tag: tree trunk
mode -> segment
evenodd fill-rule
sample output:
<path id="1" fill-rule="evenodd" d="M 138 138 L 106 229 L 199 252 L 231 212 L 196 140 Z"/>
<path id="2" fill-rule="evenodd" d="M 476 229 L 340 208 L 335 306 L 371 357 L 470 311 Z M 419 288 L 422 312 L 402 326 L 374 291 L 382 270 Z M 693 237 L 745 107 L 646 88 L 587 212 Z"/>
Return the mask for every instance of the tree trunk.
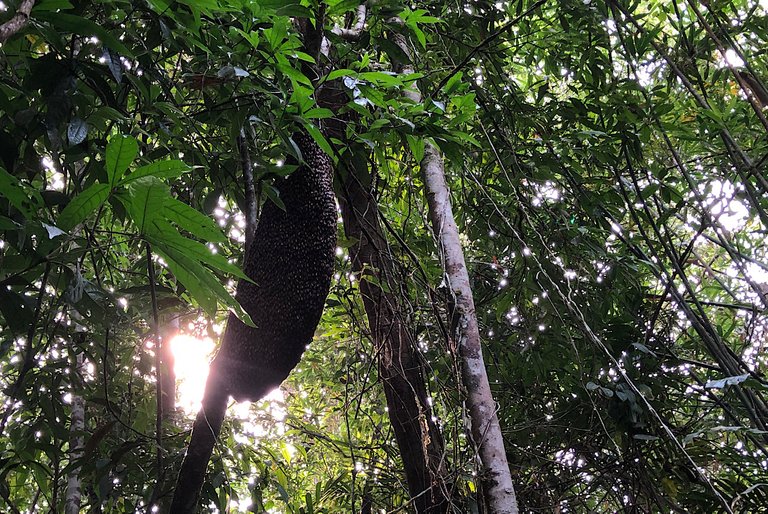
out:
<path id="1" fill-rule="evenodd" d="M 359 277 L 359 287 L 378 361 L 379 376 L 383 386 L 390 420 L 401 455 L 409 493 L 417 512 L 435 514 L 449 512 L 454 491 L 444 453 L 444 444 L 441 431 L 434 421 L 425 381 L 424 362 L 415 344 L 415 339 L 403 314 L 402 305 L 394 292 L 398 282 L 394 274 L 395 267 L 388 250 L 389 246 L 380 222 L 378 206 L 371 173 L 367 164 L 368 150 L 356 146 L 347 136 L 347 124 L 358 120 L 355 112 L 340 112 L 349 100 L 346 88 L 337 80 L 324 83 L 318 94 L 318 105 L 334 112 L 335 116 L 327 120 L 324 129 L 326 136 L 341 141 L 348 149 L 343 158 L 339 160 L 341 187 L 337 199 L 341 208 L 346 238 L 358 240 L 350 250 L 352 269 Z M 365 24 L 365 8 L 358 8 L 355 25 L 357 36 Z"/>
<path id="2" fill-rule="evenodd" d="M 410 495 L 417 511 L 421 513 L 440 513 L 449 511 L 452 486 L 447 476 L 443 440 L 439 429 L 434 422 L 426 388 L 422 361 L 397 298 L 392 292 L 397 284 L 393 274 L 394 267 L 387 251 L 387 243 L 379 220 L 377 203 L 370 187 L 366 187 L 368 170 L 348 169 L 339 198 L 346 236 L 358 240 L 350 252 L 353 272 L 360 274 L 359 288 L 368 320 L 371 334 L 379 359 L 379 373 L 384 389 L 390 419 L 402 458 Z M 383 290 L 378 284 L 384 284 L 387 290 Z"/>
<path id="3" fill-rule="evenodd" d="M 176 405 L 176 377 L 174 367 L 175 361 L 170 342 L 174 336 L 178 334 L 179 330 L 179 319 L 180 315 L 178 311 L 170 311 L 165 314 L 166 321 L 162 325 L 162 345 L 159 349 L 160 353 L 162 388 L 162 408 L 163 418 L 166 419 L 175 411 Z"/>
<path id="4" fill-rule="evenodd" d="M 72 407 L 70 425 L 69 458 L 70 462 L 76 461 L 82 457 L 82 451 L 84 443 L 83 434 L 85 423 L 85 400 L 81 395 L 72 394 Z M 78 514 L 80 511 L 82 491 L 80 476 L 80 466 L 71 468 L 67 476 L 67 484 L 65 496 L 65 514 Z M 83 364 L 83 354 L 77 354 L 77 365 L 79 369 Z"/>
<path id="5" fill-rule="evenodd" d="M 453 295 L 452 321 L 462 363 L 462 375 L 467 394 L 467 404 L 471 421 L 471 432 L 480 458 L 482 470 L 480 478 L 483 488 L 483 494 L 491 512 L 495 514 L 518 514 L 518 508 L 515 493 L 498 418 L 483 359 L 478 324 L 471 287 L 457 228 L 453 215 L 449 191 L 445 178 L 443 159 L 438 150 L 430 141 L 426 141 L 421 167 L 429 208 L 429 215 L 442 259 L 447 283 Z M 393 42 L 410 56 L 410 49 L 404 36 L 393 33 Z M 415 83 L 405 94 L 408 98 L 417 103 L 421 102 L 421 95 Z M 406 74 L 414 73 L 413 67 L 401 66 L 400 72 Z"/>
<path id="6" fill-rule="evenodd" d="M 438 239 L 448 284 L 454 299 L 452 320 L 462 362 L 462 375 L 466 391 L 473 439 L 477 446 L 482 468 L 481 480 L 485 499 L 492 514 L 516 514 L 518 509 L 500 426 L 483 359 L 477 318 L 467 270 L 456 224 L 453 216 L 448 187 L 445 180 L 443 161 L 437 149 L 427 142 L 421 166 L 429 207 L 429 213 L 435 235 Z"/>

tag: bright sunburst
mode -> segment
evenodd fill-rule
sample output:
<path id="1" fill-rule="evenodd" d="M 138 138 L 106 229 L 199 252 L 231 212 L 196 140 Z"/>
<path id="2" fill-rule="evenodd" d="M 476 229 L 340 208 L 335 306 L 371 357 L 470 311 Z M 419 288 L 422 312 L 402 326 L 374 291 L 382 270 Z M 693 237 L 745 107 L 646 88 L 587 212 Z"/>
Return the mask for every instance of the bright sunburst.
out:
<path id="1" fill-rule="evenodd" d="M 181 408 L 188 413 L 193 413 L 199 410 L 205 387 L 205 383 L 208 375 L 210 358 L 215 346 L 214 341 L 208 337 L 202 339 L 180 333 L 170 340 L 171 350 L 175 359 L 174 370 L 177 380 L 177 406 Z"/>

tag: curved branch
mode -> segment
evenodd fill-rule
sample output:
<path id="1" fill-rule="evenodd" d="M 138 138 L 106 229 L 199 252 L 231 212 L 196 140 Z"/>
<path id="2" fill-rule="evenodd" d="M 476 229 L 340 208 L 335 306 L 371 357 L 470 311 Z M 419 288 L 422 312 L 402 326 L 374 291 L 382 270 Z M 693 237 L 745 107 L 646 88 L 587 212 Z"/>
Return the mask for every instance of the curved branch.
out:
<path id="1" fill-rule="evenodd" d="M 355 41 L 359 39 L 365 27 L 367 15 L 367 8 L 365 4 L 360 4 L 357 9 L 352 27 L 348 28 L 344 28 L 336 26 L 332 29 L 332 33 L 348 41 Z"/>

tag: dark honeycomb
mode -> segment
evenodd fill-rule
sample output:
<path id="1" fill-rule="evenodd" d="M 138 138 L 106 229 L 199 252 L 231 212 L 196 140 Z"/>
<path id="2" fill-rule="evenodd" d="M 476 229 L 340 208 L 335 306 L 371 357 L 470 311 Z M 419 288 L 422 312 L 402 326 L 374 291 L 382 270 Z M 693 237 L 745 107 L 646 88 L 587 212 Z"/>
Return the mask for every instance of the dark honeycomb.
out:
<path id="1" fill-rule="evenodd" d="M 269 201 L 264 205 L 251 247 L 247 251 L 244 266 L 245 273 L 254 283 L 240 281 L 236 297 L 254 322 L 256 328 L 245 325 L 234 314 L 230 315 L 221 348 L 211 366 L 211 379 L 237 400 L 257 400 L 281 383 L 298 363 L 318 324 L 329 289 L 335 260 L 337 214 L 333 190 L 333 162 L 308 135 L 298 134 L 293 137 L 301 150 L 304 163 L 277 186 L 286 210 Z"/>

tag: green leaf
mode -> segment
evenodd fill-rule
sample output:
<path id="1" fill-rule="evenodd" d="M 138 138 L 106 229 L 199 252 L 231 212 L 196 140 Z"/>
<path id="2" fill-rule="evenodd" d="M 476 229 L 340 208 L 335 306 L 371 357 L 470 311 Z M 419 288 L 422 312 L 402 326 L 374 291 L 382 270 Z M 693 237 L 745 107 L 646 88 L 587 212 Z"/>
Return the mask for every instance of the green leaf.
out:
<path id="1" fill-rule="evenodd" d="M 67 0 L 43 0 L 36 3 L 32 10 L 33 14 L 35 14 L 40 11 L 56 11 L 61 9 L 65 10 L 74 8 L 72 4 Z"/>
<path id="2" fill-rule="evenodd" d="M 14 207 L 22 213 L 25 217 L 29 217 L 32 212 L 37 209 L 37 205 L 42 205 L 42 201 L 38 202 L 39 194 L 30 196 L 20 183 L 17 178 L 10 174 L 0 166 L 0 195 L 4 196 L 10 203 Z"/>
<path id="3" fill-rule="evenodd" d="M 210 248 L 199 242 L 185 237 L 180 234 L 164 221 L 154 220 L 153 223 L 155 231 L 148 231 L 153 237 L 162 234 L 163 240 L 163 247 L 166 249 L 173 249 L 219 270 L 233 275 L 245 280 L 249 280 L 239 267 L 229 262 L 225 257 L 220 254 L 212 252 Z"/>
<path id="4" fill-rule="evenodd" d="M 318 128 L 314 125 L 310 123 L 306 123 L 304 126 L 307 131 L 312 137 L 314 140 L 326 154 L 330 156 L 334 155 L 331 147 L 329 143 Z"/>
<path id="5" fill-rule="evenodd" d="M 92 185 L 78 195 L 64 208 L 59 216 L 57 226 L 63 230 L 68 231 L 83 221 L 91 213 L 103 204 L 109 197 L 111 188 L 109 184 L 96 183 Z"/>
<path id="6" fill-rule="evenodd" d="M 284 211 L 286 210 L 286 207 L 279 195 L 279 191 L 273 186 L 269 185 L 270 186 L 264 188 L 264 192 L 269 200 L 273 202 L 279 208 Z"/>
<path id="7" fill-rule="evenodd" d="M 311 87 L 313 83 L 305 75 L 295 68 L 289 64 L 277 63 L 276 68 L 290 79 L 300 84 Z"/>
<path id="8" fill-rule="evenodd" d="M 334 113 L 330 109 L 324 108 L 314 108 L 305 112 L 303 116 L 306 119 L 326 119 L 334 116 Z"/>
<path id="9" fill-rule="evenodd" d="M 397 87 L 403 85 L 403 80 L 398 74 L 375 71 L 373 72 L 364 72 L 359 74 L 359 77 L 372 83 L 385 87 Z"/>
<path id="10" fill-rule="evenodd" d="M 0 312 L 4 319 L 4 325 L 11 333 L 22 333 L 28 330 L 29 325 L 33 320 L 34 304 L 30 302 L 30 298 L 12 291 L 4 286 L 0 288 Z"/>
<path id="11" fill-rule="evenodd" d="M 406 134 L 406 139 L 410 150 L 413 155 L 415 161 L 420 163 L 423 158 L 425 149 L 425 144 L 423 139 L 419 137 L 414 136 L 410 134 Z"/>
<path id="12" fill-rule="evenodd" d="M 209 217 L 186 204 L 174 198 L 166 198 L 163 213 L 167 219 L 198 238 L 206 241 L 219 242 L 223 242 L 228 239 L 214 221 Z"/>
<path id="13" fill-rule="evenodd" d="M 135 158 L 138 153 L 138 143 L 134 137 L 127 135 L 120 135 L 110 138 L 106 150 L 106 168 L 110 185 L 112 186 L 116 185 Z"/>
<path id="14" fill-rule="evenodd" d="M 150 176 L 158 178 L 169 179 L 176 178 L 185 173 L 191 171 L 191 167 L 182 161 L 178 160 L 166 160 L 164 161 L 157 161 L 147 165 L 141 166 L 120 180 L 119 184 L 124 185 L 143 177 Z"/>
<path id="15" fill-rule="evenodd" d="M 155 239 L 151 235 L 148 239 L 158 253 L 164 256 L 170 270 L 209 314 L 215 314 L 217 299 L 228 305 L 243 322 L 250 326 L 254 326 L 253 322 L 250 317 L 242 308 L 235 298 L 229 293 L 216 276 L 207 269 L 198 261 L 192 258 L 186 252 L 168 244 L 166 240 Z"/>
<path id="16" fill-rule="evenodd" d="M 4 216 L 0 215 L 0 230 L 18 230 L 21 226 L 11 219 Z"/>
<path id="17" fill-rule="evenodd" d="M 329 73 L 326 80 L 331 81 L 344 76 L 357 76 L 358 72 L 350 69 L 339 69 L 333 71 Z"/>
<path id="18" fill-rule="evenodd" d="M 328 1 L 329 7 L 327 15 L 336 15 L 343 14 L 349 11 L 358 7 L 364 0 L 341 0 L 335 3 Z"/>
<path id="19" fill-rule="evenodd" d="M 463 78 L 463 72 L 459 71 L 453 75 L 446 83 L 444 87 L 445 94 L 450 95 L 456 91 L 460 85 Z"/>
<path id="20" fill-rule="evenodd" d="M 169 252 L 164 250 L 164 245 L 159 241 L 152 241 L 152 238 L 148 238 L 153 246 L 153 251 L 161 255 L 166 262 L 168 268 L 177 280 L 187 289 L 189 293 L 208 314 L 212 316 L 215 315 L 217 307 L 217 300 L 211 289 L 203 285 L 206 280 L 204 275 L 211 273 L 197 262 L 182 255 L 178 255 L 172 250 Z"/>
<path id="21" fill-rule="evenodd" d="M 150 234 L 153 228 L 151 224 L 152 220 L 159 216 L 167 199 L 171 198 L 168 187 L 163 183 L 154 177 L 144 177 L 134 181 L 129 188 L 129 195 L 121 195 L 120 198 L 127 210 L 129 215 L 138 228 L 140 233 L 144 235 Z"/>

